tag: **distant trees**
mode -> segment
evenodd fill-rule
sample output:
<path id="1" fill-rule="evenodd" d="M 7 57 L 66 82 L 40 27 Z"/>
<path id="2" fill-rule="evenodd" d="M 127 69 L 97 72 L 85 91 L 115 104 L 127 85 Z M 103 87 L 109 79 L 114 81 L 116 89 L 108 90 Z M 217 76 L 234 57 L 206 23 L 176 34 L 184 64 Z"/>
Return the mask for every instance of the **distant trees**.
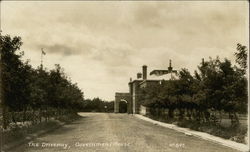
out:
<path id="1" fill-rule="evenodd" d="M 247 80 L 246 76 L 247 60 L 247 48 L 238 43 L 237 47 L 237 51 L 235 52 L 236 62 L 240 66 L 232 66 L 231 60 L 225 59 L 221 61 L 218 56 L 215 60 L 211 58 L 207 61 L 202 61 L 198 67 L 198 71 L 195 71 L 194 75 L 191 75 L 187 69 L 181 69 L 178 73 L 178 80 L 161 81 L 161 84 L 155 84 L 149 85 L 145 88 L 142 91 L 141 101 L 145 106 L 153 108 L 162 108 L 168 111 L 167 118 L 174 118 L 176 115 L 176 111 L 178 112 L 177 119 L 182 119 L 185 117 L 203 122 L 214 121 L 220 121 L 214 119 L 213 111 L 220 113 L 224 112 L 228 113 L 233 125 L 239 123 L 237 114 L 247 112 Z"/>
<path id="2" fill-rule="evenodd" d="M 6 129 L 9 123 L 18 121 L 22 120 L 23 122 L 29 120 L 36 122 L 39 120 L 45 119 L 47 120 L 51 117 L 59 116 L 70 113 L 75 113 L 82 105 L 84 100 L 83 93 L 78 87 L 77 84 L 73 84 L 63 71 L 59 64 L 54 67 L 56 68 L 49 71 L 43 68 L 42 65 L 35 69 L 31 67 L 28 61 L 24 62 L 21 59 L 24 53 L 19 51 L 22 44 L 20 37 L 14 37 L 12 38 L 8 35 L 4 36 L 1 36 L 0 42 L 1 46 L 1 79 L 2 93 L 1 106 L 3 109 L 3 127 Z"/>
<path id="3" fill-rule="evenodd" d="M 92 99 L 87 99 L 85 100 L 82 108 L 81 111 L 88 112 L 114 112 L 114 102 L 112 101 L 110 102 L 101 100 L 100 98 L 93 98 L 95 99 L 90 100 Z"/>

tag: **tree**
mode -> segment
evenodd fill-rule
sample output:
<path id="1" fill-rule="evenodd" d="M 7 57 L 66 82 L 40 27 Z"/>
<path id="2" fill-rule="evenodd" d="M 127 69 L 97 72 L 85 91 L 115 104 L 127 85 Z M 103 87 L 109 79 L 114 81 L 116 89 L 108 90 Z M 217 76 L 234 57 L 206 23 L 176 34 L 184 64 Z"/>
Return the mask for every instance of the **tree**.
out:
<path id="1" fill-rule="evenodd" d="M 20 72 L 22 64 L 21 60 L 20 59 L 22 55 L 22 53 L 18 52 L 19 49 L 22 44 L 21 39 L 20 37 L 14 37 L 13 39 L 8 35 L 6 36 L 2 36 L 0 37 L 1 49 L 1 68 L 2 90 L 2 97 L 3 117 L 3 126 L 5 130 L 8 124 L 7 119 L 7 112 L 9 107 L 10 109 L 8 110 L 20 110 L 20 108 L 23 104 L 18 99 L 23 97 L 22 94 L 22 85 L 23 81 L 20 76 Z"/>
<path id="2" fill-rule="evenodd" d="M 247 51 L 248 53 L 247 47 L 242 45 L 239 43 L 237 45 L 237 52 L 234 53 L 234 54 L 236 58 L 236 64 L 237 62 L 240 66 L 240 68 L 244 71 L 244 75 L 245 74 L 247 66 Z"/>
<path id="3" fill-rule="evenodd" d="M 1 55 L 2 74 L 3 92 L 3 104 L 7 105 L 8 106 L 14 110 L 20 110 L 18 105 L 22 105 L 18 100 L 18 99 L 21 95 L 22 85 L 23 82 L 20 76 L 21 69 L 22 65 L 22 63 L 20 59 L 22 55 L 21 53 L 17 54 L 19 49 L 22 44 L 21 39 L 20 37 L 14 37 L 12 40 L 11 37 L 7 35 L 8 36 L 2 36 L 1 39 L 1 46 L 2 44 Z"/>
<path id="4" fill-rule="evenodd" d="M 19 51 L 22 44 L 20 37 L 15 37 L 11 38 L 8 34 L 7 36 L 1 36 L 0 42 L 1 46 L 1 81 L 2 90 L 1 95 L 2 95 L 1 100 L 4 102 L 1 102 L 1 106 L 3 109 L 3 127 L 5 130 L 11 120 L 8 116 L 11 112 L 13 122 L 16 122 L 13 113 L 18 111 L 19 117 L 23 116 L 23 121 L 27 120 L 26 116 L 26 112 L 33 111 L 33 115 L 35 115 L 35 112 L 39 112 L 40 122 L 43 116 L 47 120 L 53 115 L 52 111 L 56 110 L 58 115 L 62 115 L 62 111 L 69 113 L 76 113 L 76 112 L 82 104 L 84 99 L 83 96 L 83 92 L 78 88 L 77 84 L 72 83 L 70 79 L 66 75 L 60 65 L 56 65 L 55 69 L 48 71 L 41 66 L 36 69 L 32 68 L 28 61 L 24 62 L 21 59 L 24 53 Z M 37 118 L 29 118 L 33 121 Z"/>

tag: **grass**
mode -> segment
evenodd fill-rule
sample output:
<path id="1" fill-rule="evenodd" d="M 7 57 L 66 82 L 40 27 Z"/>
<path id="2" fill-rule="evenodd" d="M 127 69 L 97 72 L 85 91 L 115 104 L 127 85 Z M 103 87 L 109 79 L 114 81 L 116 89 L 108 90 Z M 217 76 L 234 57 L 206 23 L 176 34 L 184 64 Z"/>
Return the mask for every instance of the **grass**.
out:
<path id="1" fill-rule="evenodd" d="M 60 125 L 60 122 L 55 120 L 51 120 L 47 122 L 42 122 L 38 124 L 30 126 L 26 125 L 12 125 L 12 128 L 7 130 L 3 132 L 3 144 L 5 144 L 17 141 L 25 138 L 27 135 L 38 132 L 39 131 L 55 127 Z"/>
<path id="2" fill-rule="evenodd" d="M 80 116 L 76 114 L 67 114 L 69 115 L 65 115 L 61 116 L 58 120 L 53 119 L 53 118 L 48 121 L 42 121 L 42 122 L 37 124 L 33 124 L 29 122 L 21 123 L 13 123 L 9 125 L 8 129 L 4 130 L 2 133 L 3 144 L 7 144 L 19 141 L 19 140 L 23 140 L 26 137 L 32 134 L 37 133 L 44 131 L 45 132 L 57 127 L 58 127 L 63 123 L 69 123 L 79 118 L 80 118 Z"/>
<path id="3" fill-rule="evenodd" d="M 177 123 L 178 126 L 192 129 L 198 131 L 209 133 L 209 134 L 213 135 L 227 139 L 229 139 L 237 142 L 246 144 L 246 140 L 245 139 L 247 132 L 247 128 L 242 125 L 225 127 L 221 125 L 217 125 L 213 123 L 200 123 L 196 121 L 184 120 L 182 121 L 177 122 Z"/>
<path id="4" fill-rule="evenodd" d="M 153 116 L 151 115 L 146 116 L 148 117 L 158 121 L 174 124 L 181 127 L 185 128 L 189 128 L 193 130 L 204 132 L 208 133 L 209 134 L 231 140 L 237 142 L 246 144 L 247 126 L 246 120 L 240 120 L 240 124 L 238 126 L 234 126 L 228 125 L 229 121 L 226 119 L 223 120 L 221 124 L 217 124 L 210 122 L 204 122 L 202 123 L 198 121 L 192 120 L 187 120 L 185 119 L 181 120 L 173 119 L 169 119 L 158 117 Z"/>

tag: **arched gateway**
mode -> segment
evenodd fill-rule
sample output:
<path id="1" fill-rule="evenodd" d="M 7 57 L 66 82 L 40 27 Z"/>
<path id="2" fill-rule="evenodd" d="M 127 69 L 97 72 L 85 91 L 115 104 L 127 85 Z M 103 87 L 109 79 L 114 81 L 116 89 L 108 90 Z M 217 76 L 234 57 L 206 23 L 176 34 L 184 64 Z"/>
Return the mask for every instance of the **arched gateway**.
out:
<path id="1" fill-rule="evenodd" d="M 114 107 L 114 111 L 115 113 L 119 113 L 120 111 L 119 106 L 120 108 L 119 104 L 121 101 L 125 101 L 127 103 L 127 107 L 130 102 L 131 98 L 131 97 L 130 93 L 115 93 L 115 98 Z M 127 108 L 128 111 L 126 112 L 129 112 L 129 108 Z"/>

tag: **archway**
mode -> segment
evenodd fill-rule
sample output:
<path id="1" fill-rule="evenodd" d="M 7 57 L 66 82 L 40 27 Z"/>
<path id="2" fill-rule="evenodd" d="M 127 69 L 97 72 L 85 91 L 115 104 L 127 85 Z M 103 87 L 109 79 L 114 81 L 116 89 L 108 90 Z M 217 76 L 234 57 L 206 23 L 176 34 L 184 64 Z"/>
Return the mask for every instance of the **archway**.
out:
<path id="1" fill-rule="evenodd" d="M 128 103 L 125 99 L 121 99 L 119 103 L 119 113 L 127 113 L 127 103 Z"/>
<path id="2" fill-rule="evenodd" d="M 128 104 L 130 103 L 131 97 L 129 93 L 115 93 L 115 97 L 114 108 L 114 112 L 117 113 L 123 113 L 128 112 Z"/>

